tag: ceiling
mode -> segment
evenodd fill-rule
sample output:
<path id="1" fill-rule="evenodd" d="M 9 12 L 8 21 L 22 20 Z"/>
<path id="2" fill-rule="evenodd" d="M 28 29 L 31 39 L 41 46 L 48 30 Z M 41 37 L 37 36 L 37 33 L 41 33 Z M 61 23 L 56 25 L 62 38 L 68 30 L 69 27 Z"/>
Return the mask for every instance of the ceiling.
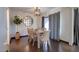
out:
<path id="1" fill-rule="evenodd" d="M 34 9 L 34 7 L 10 7 L 11 10 L 23 11 L 24 12 L 33 13 Z M 56 7 L 40 7 L 41 14 L 44 14 L 50 11 L 52 9 Z"/>

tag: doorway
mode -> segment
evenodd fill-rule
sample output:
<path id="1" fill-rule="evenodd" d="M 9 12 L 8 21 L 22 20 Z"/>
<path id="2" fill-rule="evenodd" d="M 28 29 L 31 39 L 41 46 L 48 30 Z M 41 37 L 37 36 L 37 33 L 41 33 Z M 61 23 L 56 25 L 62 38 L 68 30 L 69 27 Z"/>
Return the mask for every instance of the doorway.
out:
<path id="1" fill-rule="evenodd" d="M 46 28 L 47 31 L 49 31 L 49 17 L 42 17 L 42 28 Z"/>

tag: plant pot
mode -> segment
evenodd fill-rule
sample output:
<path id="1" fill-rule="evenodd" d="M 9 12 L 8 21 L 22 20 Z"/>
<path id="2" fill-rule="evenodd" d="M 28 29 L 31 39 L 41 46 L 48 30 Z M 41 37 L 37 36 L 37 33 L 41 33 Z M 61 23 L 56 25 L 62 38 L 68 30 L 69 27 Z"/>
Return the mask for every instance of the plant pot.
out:
<path id="1" fill-rule="evenodd" d="M 18 40 L 20 39 L 20 34 L 21 33 L 17 32 L 16 33 L 15 39 Z"/>

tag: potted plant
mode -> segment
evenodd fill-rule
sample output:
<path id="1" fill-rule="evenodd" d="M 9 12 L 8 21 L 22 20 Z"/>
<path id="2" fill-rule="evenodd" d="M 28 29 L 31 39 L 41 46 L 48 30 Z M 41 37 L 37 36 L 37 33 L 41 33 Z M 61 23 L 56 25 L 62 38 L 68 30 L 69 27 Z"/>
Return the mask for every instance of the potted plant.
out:
<path id="1" fill-rule="evenodd" d="M 22 23 L 22 19 L 18 16 L 14 16 L 14 21 L 13 19 L 14 25 L 15 23 L 17 27 L 16 30 L 17 28 L 16 37 L 14 38 L 19 39 L 20 39 L 20 33 L 18 31 L 18 26 Z"/>

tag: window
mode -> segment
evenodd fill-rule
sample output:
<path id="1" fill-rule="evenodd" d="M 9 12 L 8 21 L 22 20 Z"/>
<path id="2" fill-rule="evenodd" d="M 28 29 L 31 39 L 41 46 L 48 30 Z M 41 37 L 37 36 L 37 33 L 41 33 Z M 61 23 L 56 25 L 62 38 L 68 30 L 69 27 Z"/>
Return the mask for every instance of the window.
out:
<path id="1" fill-rule="evenodd" d="M 49 29 L 49 18 L 48 17 L 44 17 L 44 26 L 48 31 Z"/>

